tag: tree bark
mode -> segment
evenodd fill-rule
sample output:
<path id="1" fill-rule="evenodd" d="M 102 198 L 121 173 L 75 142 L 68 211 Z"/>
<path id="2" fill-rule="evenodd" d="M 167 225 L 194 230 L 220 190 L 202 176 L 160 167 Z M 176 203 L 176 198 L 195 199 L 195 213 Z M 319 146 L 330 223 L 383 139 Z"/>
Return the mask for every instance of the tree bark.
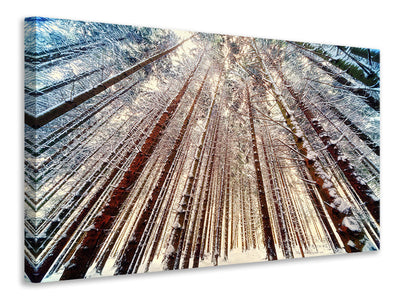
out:
<path id="1" fill-rule="evenodd" d="M 250 93 L 247 85 L 246 87 L 246 94 L 249 113 L 250 131 L 251 135 L 254 163 L 257 180 L 258 195 L 261 213 L 261 217 L 263 226 L 264 241 L 267 253 L 268 260 L 277 260 L 277 255 L 273 238 L 270 215 L 268 209 L 265 193 L 263 176 L 261 170 L 257 144 L 256 134 L 255 134 L 253 110 L 250 98 Z"/>
<path id="2" fill-rule="evenodd" d="M 145 60 L 102 82 L 96 86 L 89 90 L 83 92 L 77 95 L 69 101 L 66 101 L 38 115 L 33 115 L 25 111 L 25 124 L 26 124 L 35 129 L 38 129 L 46 124 L 71 110 L 84 102 L 100 93 L 146 66 L 173 51 L 183 44 L 192 37 L 184 40 L 178 44 L 168 49 Z"/>
<path id="3" fill-rule="evenodd" d="M 154 151 L 160 140 L 173 114 L 176 110 L 192 79 L 193 75 L 197 69 L 198 65 L 196 66 L 177 95 L 160 118 L 133 161 L 120 183 L 111 196 L 109 203 L 105 206 L 101 215 L 96 217 L 92 224 L 93 228 L 85 234 L 79 247 L 73 255 L 59 280 L 63 280 L 77 278 L 83 278 L 86 272 L 93 260 L 107 235 L 106 232 L 112 225 L 116 216 L 135 184 L 146 164 L 149 158 Z"/>
<path id="4" fill-rule="evenodd" d="M 309 108 L 301 97 L 294 90 L 289 84 L 285 78 L 282 72 L 279 68 L 275 68 L 286 88 L 298 104 L 299 107 L 323 143 L 327 148 L 328 152 L 330 153 L 345 176 L 362 201 L 365 203 L 369 211 L 378 223 L 380 222 L 380 201 L 373 193 L 366 183 L 362 181 L 360 176 L 358 175 L 348 159 L 342 155 L 340 150 L 335 142 L 333 142 L 311 110 Z"/>
<path id="5" fill-rule="evenodd" d="M 126 248 L 127 249 L 122 257 L 120 266 L 116 272 L 117 274 L 136 273 L 143 255 L 143 249 L 147 245 L 142 240 L 145 233 L 149 235 L 153 227 L 151 222 L 149 222 L 152 213 L 158 201 L 159 195 L 164 184 L 173 162 L 184 137 L 193 113 L 195 107 L 202 91 L 207 76 L 207 72 L 187 114 L 173 148 L 170 153 L 164 166 L 157 184 L 152 193 L 151 198 L 148 200 L 145 211 L 141 214 L 134 232 Z"/>
<path id="6" fill-rule="evenodd" d="M 179 268 L 180 257 L 182 249 L 178 247 L 180 242 L 181 236 L 185 234 L 186 229 L 184 225 L 188 212 L 187 210 L 193 199 L 193 192 L 192 190 L 195 177 L 198 176 L 199 161 L 203 148 L 208 127 L 213 113 L 218 90 L 220 85 L 223 72 L 221 70 L 214 94 L 206 120 L 203 133 L 201 137 L 199 145 L 197 149 L 195 158 L 192 163 L 189 176 L 185 184 L 185 191 L 180 203 L 171 234 L 169 244 L 169 250 L 164 259 L 164 268 L 168 270 L 177 269 Z"/>

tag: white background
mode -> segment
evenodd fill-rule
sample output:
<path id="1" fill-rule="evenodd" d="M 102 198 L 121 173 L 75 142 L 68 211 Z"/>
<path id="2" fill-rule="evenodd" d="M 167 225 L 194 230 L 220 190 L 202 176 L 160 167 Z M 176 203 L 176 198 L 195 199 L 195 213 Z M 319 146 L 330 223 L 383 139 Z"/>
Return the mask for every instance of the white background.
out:
<path id="1" fill-rule="evenodd" d="M 253 299 L 257 297 L 272 299 L 398 299 L 399 274 L 398 270 L 399 232 L 399 161 L 398 157 L 399 123 L 398 69 L 399 34 L 398 9 L 395 5 L 396 1 L 300 1 L 255 1 L 251 0 L 233 1 L 190 1 L 164 0 L 120 1 L 116 0 L 102 1 L 2 1 L 0 74 L 1 104 L 0 125 L 1 131 L 0 195 L 1 215 L 0 298 L 5 299 L 86 299 L 147 298 L 151 299 L 194 298 Z M 38 285 L 24 283 L 23 278 L 23 36 L 23 18 L 29 16 L 50 17 L 209 32 L 376 48 L 381 50 L 381 82 L 382 214 L 382 250 L 377 253 L 371 253 L 254 264 L 194 270 L 167 272 L 90 280 L 82 280 Z"/>

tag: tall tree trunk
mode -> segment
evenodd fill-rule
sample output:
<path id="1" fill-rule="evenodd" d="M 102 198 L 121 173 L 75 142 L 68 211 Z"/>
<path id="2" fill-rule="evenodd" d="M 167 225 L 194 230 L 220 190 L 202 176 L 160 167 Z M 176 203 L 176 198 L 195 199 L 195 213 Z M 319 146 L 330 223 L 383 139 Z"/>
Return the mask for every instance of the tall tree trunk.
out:
<path id="1" fill-rule="evenodd" d="M 231 159 L 228 153 L 228 164 L 227 168 L 228 168 L 227 172 L 226 187 L 225 209 L 225 221 L 224 219 L 225 227 L 225 231 L 224 236 L 225 240 L 224 249 L 224 260 L 228 260 L 229 240 L 229 232 L 230 218 L 233 218 L 232 214 L 230 214 L 230 206 L 232 201 L 231 198 L 231 189 L 230 185 L 231 173 L 231 163 L 230 165 Z M 231 228 L 232 232 L 233 228 Z"/>
<path id="2" fill-rule="evenodd" d="M 221 179 L 217 204 L 216 208 L 217 208 L 216 224 L 214 240 L 214 245 L 213 249 L 212 258 L 214 266 L 218 266 L 218 259 L 221 254 L 221 241 L 222 229 L 223 213 L 225 193 L 226 176 L 227 160 L 227 148 L 225 145 L 225 158 L 222 164 L 222 168 L 220 177 Z"/>
<path id="3" fill-rule="evenodd" d="M 182 176 L 184 164 L 188 156 L 189 148 L 191 147 L 188 147 L 189 141 L 186 141 L 186 147 L 182 147 L 181 149 L 183 152 L 183 148 L 185 148 L 184 155 L 179 156 L 177 165 L 176 175 L 173 186 L 171 190 L 170 194 L 167 200 L 167 205 L 163 211 L 160 223 L 157 230 L 155 234 L 154 241 L 152 245 L 148 260 L 147 260 L 144 272 L 147 272 L 156 254 L 157 249 L 162 239 L 163 232 L 165 232 L 166 221 L 167 221 L 175 196 L 179 181 L 179 178 Z"/>
<path id="4" fill-rule="evenodd" d="M 108 178 L 85 205 L 84 209 L 81 210 L 79 214 L 70 224 L 65 232 L 52 248 L 51 254 L 35 271 L 30 279 L 34 282 L 40 282 L 43 278 L 51 266 L 56 260 L 62 252 L 73 234 L 95 204 L 107 188 L 118 173 L 121 172 L 121 168 L 127 158 L 133 154 L 137 146 L 150 129 L 150 121 L 141 134 L 134 142 L 117 165 L 112 170 L 108 177 Z M 84 193 L 88 192 L 91 185 L 86 183 L 76 194 L 73 201 L 78 201 L 83 197 Z M 100 174 L 103 169 L 105 169 L 109 161 L 111 161 L 114 154 L 112 152 L 92 177 L 95 177 Z M 132 128 L 132 131 L 127 134 L 126 138 L 122 140 L 115 149 L 116 154 L 125 144 L 131 137 L 134 131 Z M 144 118 L 138 123 L 138 127 L 145 119 Z M 156 121 L 157 113 L 152 120 Z"/>
<path id="5" fill-rule="evenodd" d="M 282 198 L 278 181 L 276 177 L 278 172 L 274 166 L 274 160 L 277 158 L 272 158 L 272 153 L 266 151 L 265 144 L 263 148 L 264 149 L 265 163 L 266 164 L 267 176 L 272 197 L 272 200 L 274 204 L 282 240 L 283 251 L 286 258 L 293 258 L 293 252 L 291 248 L 288 234 L 287 230 L 287 226 L 285 222 L 284 215 L 282 208 Z M 269 133 L 267 134 L 269 145 L 272 145 L 272 140 Z"/>
<path id="6" fill-rule="evenodd" d="M 85 234 L 79 247 L 73 255 L 60 278 L 61 280 L 77 278 L 83 278 L 86 272 L 93 260 L 106 237 L 106 232 L 112 225 L 116 216 L 137 180 L 140 174 L 144 168 L 149 158 L 154 151 L 160 140 L 166 127 L 177 108 L 191 81 L 194 74 L 198 67 L 198 63 L 192 72 L 177 95 L 170 104 L 166 110 L 161 116 L 150 135 L 146 140 L 141 149 L 131 164 L 120 183 L 111 196 L 110 200 L 104 208 L 102 214 L 96 217 L 92 224 L 92 229 Z"/>
<path id="7" fill-rule="evenodd" d="M 195 246 L 193 264 L 193 268 L 199 267 L 199 262 L 203 252 L 204 244 L 203 238 L 207 231 L 206 228 L 206 221 L 207 209 L 210 205 L 209 196 L 210 196 L 211 182 L 212 172 L 214 168 L 215 156 L 219 128 L 219 116 L 216 116 L 214 123 L 214 132 L 212 136 L 212 140 L 209 166 L 205 173 L 207 177 L 205 187 L 206 188 L 202 203 L 201 214 L 200 218 L 199 223 L 198 233 Z M 174 256 L 170 257 L 169 267 L 173 268 Z"/>
<path id="8" fill-rule="evenodd" d="M 205 148 L 204 146 L 202 152 L 200 159 L 202 162 L 208 150 L 208 156 L 206 160 L 205 168 L 204 169 L 202 183 L 199 191 L 198 196 L 197 202 L 193 209 L 192 216 L 193 223 L 188 233 L 187 238 L 187 243 L 182 263 L 182 268 L 184 269 L 189 268 L 190 258 L 191 258 L 193 246 L 195 245 L 197 238 L 195 234 L 199 235 L 200 220 L 202 215 L 201 206 L 207 201 L 204 199 L 202 197 L 206 187 L 205 185 L 208 172 L 207 171 L 210 166 L 210 159 L 212 150 L 210 146 L 207 147 L 207 144 L 205 144 Z M 209 143 L 211 146 L 212 142 L 212 130 L 207 130 L 206 140 L 210 140 Z M 200 173 L 196 177 L 196 181 L 200 175 Z M 200 172 L 200 167 L 198 171 Z"/>
<path id="9" fill-rule="evenodd" d="M 325 209 L 321 209 L 323 214 L 326 210 L 345 246 L 347 252 L 357 252 L 361 251 L 365 243 L 368 239 L 362 229 L 359 223 L 351 211 L 351 207 L 347 207 L 340 197 L 333 184 L 330 180 L 321 166 L 317 158 L 309 153 L 312 150 L 310 145 L 306 142 L 305 136 L 300 127 L 290 112 L 281 94 L 264 62 L 259 53 L 253 40 L 253 47 L 258 58 L 264 74 L 268 77 L 265 82 L 268 88 L 270 88 L 275 98 L 277 104 L 284 118 L 286 124 L 291 131 L 296 145 L 297 151 L 301 156 L 310 175 L 315 184 L 318 191 L 325 204 Z M 348 226 L 350 222 L 353 226 Z"/>
<path id="10" fill-rule="evenodd" d="M 137 224 L 138 224 L 130 240 L 122 257 L 119 268 L 117 269 L 116 274 L 136 273 L 143 255 L 143 250 L 147 244 L 142 239 L 149 235 L 152 229 L 154 223 L 150 222 L 151 216 L 158 202 L 162 200 L 159 196 L 166 179 L 186 132 L 192 116 L 195 107 L 202 91 L 208 72 L 207 72 L 204 77 L 185 119 L 178 136 L 164 166 L 155 188 L 152 193 L 151 197 L 148 201 L 145 209 L 139 218 Z"/>
<path id="11" fill-rule="evenodd" d="M 138 189 L 134 198 L 129 205 L 125 206 L 121 219 L 120 223 L 116 229 L 114 225 L 115 230 L 114 231 L 118 234 L 114 234 L 111 239 L 107 244 L 107 248 L 105 252 L 97 255 L 99 257 L 98 262 L 96 265 L 96 270 L 99 274 L 104 267 L 104 266 L 111 252 L 119 237 L 119 235 L 122 231 L 124 226 L 128 220 L 131 213 L 137 201 L 139 196 L 142 192 L 146 186 L 146 184 L 150 178 L 151 172 L 148 172 L 146 176 L 140 186 L 137 185 Z M 159 157 L 157 157 L 151 165 L 149 165 L 150 169 L 155 167 L 159 161 Z M 153 186 L 154 179 L 150 181 Z"/>
<path id="12" fill-rule="evenodd" d="M 186 229 L 184 226 L 185 221 L 188 217 L 188 207 L 191 203 L 193 198 L 193 190 L 192 190 L 195 177 L 198 176 L 199 162 L 204 145 L 207 131 L 214 109 L 215 104 L 223 73 L 223 69 L 221 69 L 215 92 L 209 109 L 204 130 L 197 149 L 195 158 L 192 163 L 190 170 L 189 176 L 185 184 L 185 190 L 184 195 L 180 201 L 178 210 L 172 230 L 169 243 L 168 250 L 164 259 L 164 268 L 170 270 L 179 268 L 180 257 L 182 249 L 179 247 L 181 236 L 184 236 Z"/>
<path id="13" fill-rule="evenodd" d="M 209 166 L 210 158 L 210 154 L 207 159 L 204 172 L 201 186 L 199 192 L 197 202 L 194 207 L 193 210 L 193 218 L 192 216 L 193 223 L 188 233 L 187 242 L 186 248 L 184 252 L 182 264 L 182 269 L 186 269 L 189 268 L 190 259 L 192 254 L 193 245 L 196 239 L 195 234 L 196 236 L 196 229 L 198 232 L 198 227 L 196 226 L 198 222 L 200 206 L 201 206 L 203 202 L 201 200 L 205 186 L 205 182 L 206 182 L 205 178 L 207 174 L 207 169 Z M 203 150 L 203 155 L 205 155 L 204 152 Z"/>
<path id="14" fill-rule="evenodd" d="M 240 209 L 240 213 L 241 219 L 240 217 L 241 229 L 241 241 L 242 251 L 244 251 L 248 250 L 248 234 L 246 228 L 248 227 L 247 222 L 247 218 L 244 205 L 246 197 L 245 198 L 244 180 L 242 175 L 240 178 L 240 196 L 239 201 Z"/>
<path id="15" fill-rule="evenodd" d="M 351 164 L 348 158 L 344 157 L 338 147 L 336 142 L 334 142 L 326 132 L 318 120 L 299 94 L 296 93 L 284 76 L 281 70 L 275 66 L 275 69 L 279 75 L 283 83 L 292 97 L 293 97 L 311 125 L 323 143 L 327 148 L 328 151 L 336 162 L 349 182 L 360 198 L 366 205 L 371 214 L 379 224 L 380 218 L 380 201 L 374 194 L 369 187 L 356 172 L 354 168 Z"/>
<path id="16" fill-rule="evenodd" d="M 250 130 L 251 134 L 252 146 L 254 162 L 255 169 L 257 181 L 258 196 L 260 205 L 262 223 L 263 225 L 263 229 L 264 241 L 267 253 L 268 260 L 277 260 L 277 255 L 273 238 L 270 215 L 268 211 L 268 207 L 266 198 L 265 194 L 263 177 L 261 169 L 258 151 L 257 144 L 256 134 L 255 134 L 253 110 L 250 98 L 250 93 L 247 85 L 246 87 L 246 94 L 249 113 Z"/>
<path id="17" fill-rule="evenodd" d="M 27 112 L 25 112 L 25 123 L 31 127 L 37 129 L 43 126 L 53 120 L 64 114 L 91 98 L 102 92 L 113 85 L 117 83 L 151 63 L 173 51 L 183 44 L 192 37 L 184 40 L 178 44 L 168 49 L 145 60 L 102 82 L 96 86 L 89 90 L 83 92 L 74 97 L 70 101 L 66 101 L 36 116 L 34 116 Z"/>

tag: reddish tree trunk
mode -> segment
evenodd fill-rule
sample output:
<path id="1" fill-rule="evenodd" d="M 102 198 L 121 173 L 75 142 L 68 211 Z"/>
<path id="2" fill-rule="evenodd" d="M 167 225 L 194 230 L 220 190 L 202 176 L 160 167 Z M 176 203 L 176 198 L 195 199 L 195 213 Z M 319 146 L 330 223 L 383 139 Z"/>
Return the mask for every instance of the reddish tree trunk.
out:
<path id="1" fill-rule="evenodd" d="M 313 128 L 327 148 L 328 151 L 332 156 L 352 187 L 356 192 L 360 198 L 366 205 L 369 211 L 378 223 L 380 222 L 380 202 L 365 182 L 363 182 L 348 159 L 343 156 L 336 143 L 333 142 L 313 113 L 298 94 L 294 90 L 285 79 L 281 71 L 277 67 L 276 69 L 281 79 L 291 95 L 297 102 L 300 108 Z"/>
<path id="2" fill-rule="evenodd" d="M 76 251 L 66 267 L 60 280 L 79 278 L 83 278 L 86 272 L 96 255 L 107 235 L 106 232 L 112 225 L 119 211 L 135 184 L 146 164 L 149 158 L 155 149 L 161 138 L 165 129 L 182 98 L 185 93 L 194 73 L 199 65 L 197 65 L 191 75 L 190 75 L 177 95 L 170 104 L 166 110 L 161 116 L 150 135 L 146 140 L 125 174 L 119 185 L 114 191 L 108 204 L 105 206 L 101 215 L 97 216 L 92 224 L 93 228 L 85 234 L 79 248 Z"/>
<path id="3" fill-rule="evenodd" d="M 146 235 L 150 234 L 152 223 L 148 223 L 154 209 L 162 188 L 184 137 L 190 121 L 193 112 L 201 93 L 207 76 L 206 74 L 189 110 L 189 111 L 184 121 L 178 136 L 175 142 L 174 146 L 169 155 L 156 185 L 148 202 L 144 211 L 141 215 L 137 223 L 138 224 L 127 246 L 121 261 L 121 263 L 117 271 L 118 274 L 123 274 L 136 272 L 140 263 L 143 253 L 142 249 L 147 245 L 141 241 L 146 232 Z"/>
<path id="4" fill-rule="evenodd" d="M 264 241 L 267 252 L 267 256 L 268 260 L 276 260 L 277 256 L 272 232 L 271 221 L 270 216 L 268 210 L 264 187 L 263 177 L 262 175 L 258 152 L 256 136 L 255 133 L 253 111 L 250 98 L 249 90 L 247 86 L 246 92 L 247 96 L 247 101 L 249 112 L 250 129 L 253 149 L 253 153 L 254 163 L 256 173 L 257 181 L 258 196 L 260 205 L 261 216 L 263 227 Z"/>

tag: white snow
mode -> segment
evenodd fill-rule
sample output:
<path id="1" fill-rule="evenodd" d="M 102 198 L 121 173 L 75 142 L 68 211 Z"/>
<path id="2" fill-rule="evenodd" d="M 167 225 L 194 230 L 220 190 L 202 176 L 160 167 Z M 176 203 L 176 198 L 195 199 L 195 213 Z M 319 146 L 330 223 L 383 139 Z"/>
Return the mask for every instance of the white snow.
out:
<path id="1" fill-rule="evenodd" d="M 375 245 L 370 241 L 368 240 L 365 244 L 363 248 L 362 247 L 362 251 L 376 251 L 377 249 Z"/>
<path id="2" fill-rule="evenodd" d="M 94 224 L 89 225 L 91 226 L 86 227 L 83 231 L 87 232 L 88 231 L 93 230 L 91 229 L 95 229 L 95 228 Z"/>
<path id="3" fill-rule="evenodd" d="M 312 150 L 308 151 L 307 149 L 307 158 L 310 160 L 315 160 L 318 158 L 318 154 L 314 151 Z"/>
<path id="4" fill-rule="evenodd" d="M 335 208 L 341 213 L 346 214 L 350 213 L 351 211 L 351 206 L 348 202 L 343 199 L 339 197 L 335 194 L 336 199 L 335 199 L 333 203 Z"/>
<path id="5" fill-rule="evenodd" d="M 335 145 L 341 141 L 345 136 L 345 135 L 343 132 L 339 138 L 335 140 L 331 140 L 331 144 L 334 144 Z"/>
<path id="6" fill-rule="evenodd" d="M 352 216 L 347 216 L 343 219 L 342 223 L 342 227 L 343 226 L 347 228 L 351 231 L 354 232 L 361 232 L 361 228 L 356 219 Z"/>
<path id="7" fill-rule="evenodd" d="M 174 252 L 175 251 L 175 247 L 174 249 L 173 245 L 169 245 L 166 251 L 165 255 L 168 256 Z"/>
<path id="8" fill-rule="evenodd" d="M 349 240 L 347 244 L 347 245 L 351 247 L 355 247 L 356 246 L 354 242 L 350 240 Z"/>
<path id="9" fill-rule="evenodd" d="M 182 228 L 181 224 L 177 221 L 173 224 L 173 226 L 172 227 L 176 229 Z"/>

